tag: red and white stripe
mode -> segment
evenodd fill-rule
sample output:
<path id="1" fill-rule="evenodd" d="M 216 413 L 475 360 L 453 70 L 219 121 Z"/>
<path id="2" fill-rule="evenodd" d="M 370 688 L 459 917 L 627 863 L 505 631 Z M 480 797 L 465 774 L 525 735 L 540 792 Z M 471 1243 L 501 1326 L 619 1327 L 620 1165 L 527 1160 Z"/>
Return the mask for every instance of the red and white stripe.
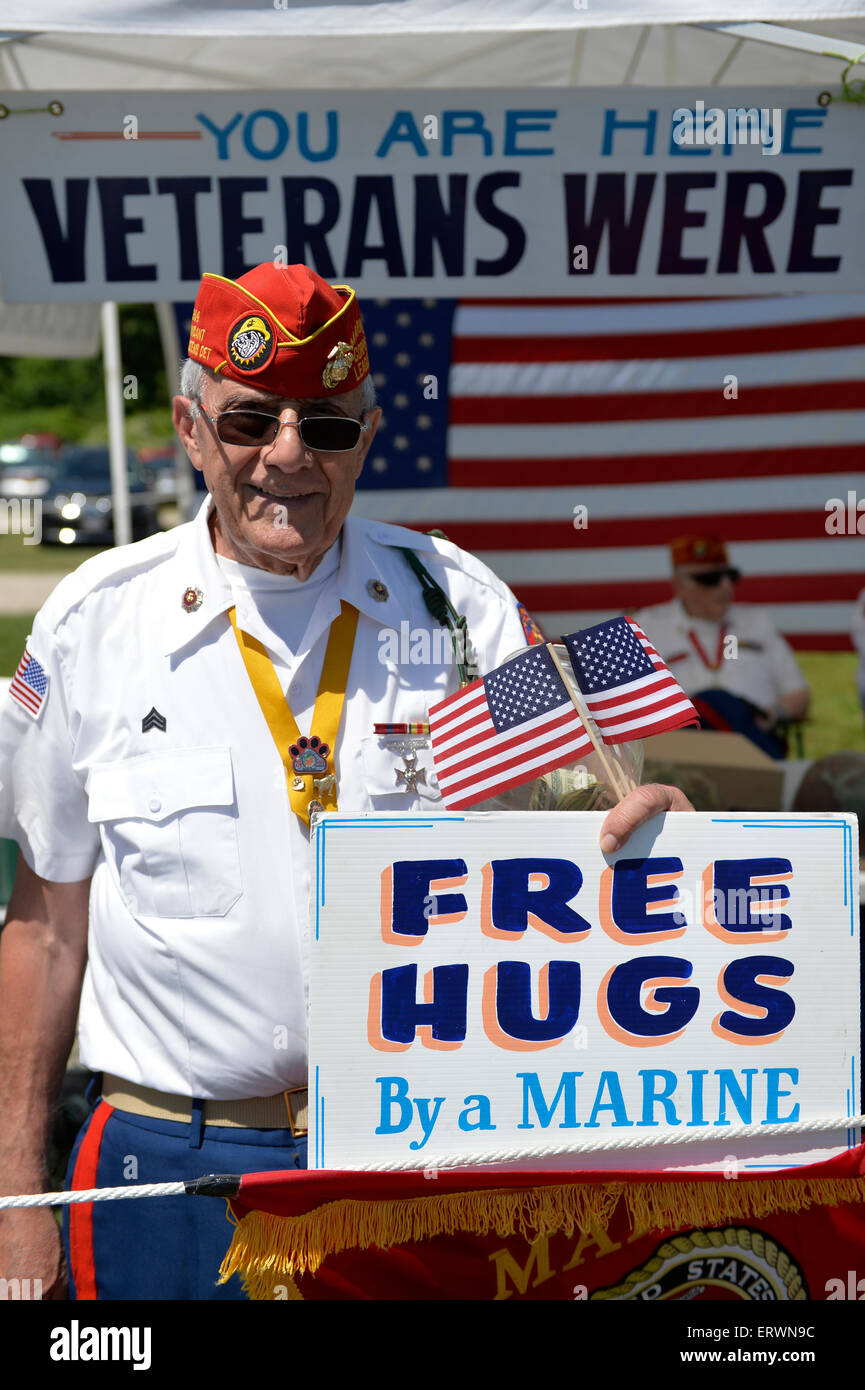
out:
<path id="1" fill-rule="evenodd" d="M 554 709 L 501 734 L 497 733 L 491 718 L 483 681 L 479 679 L 429 710 L 430 735 L 435 769 L 445 806 L 450 810 L 463 809 L 569 762 L 592 750 L 592 744 L 579 715 L 569 698 Z"/>
<path id="2" fill-rule="evenodd" d="M 671 597 L 669 541 L 689 531 L 722 533 L 742 577 L 736 599 L 768 607 L 777 626 L 799 649 L 847 648 L 854 601 L 865 581 L 861 536 L 827 534 L 827 505 L 857 491 L 865 498 L 865 293 L 701 300 L 465 303 L 456 310 L 449 391 L 449 488 L 366 493 L 355 509 L 425 530 L 439 525 L 454 542 L 477 554 L 512 587 L 551 638 Z M 574 529 L 574 508 L 588 507 L 588 529 Z M 737 378 L 738 399 L 724 399 L 724 378 Z"/>
<path id="3" fill-rule="evenodd" d="M 582 695 L 586 707 L 607 742 L 614 744 L 700 723 L 694 706 L 637 623 L 630 619 L 626 620 L 656 669 L 655 673 L 620 685 L 613 694 Z"/>

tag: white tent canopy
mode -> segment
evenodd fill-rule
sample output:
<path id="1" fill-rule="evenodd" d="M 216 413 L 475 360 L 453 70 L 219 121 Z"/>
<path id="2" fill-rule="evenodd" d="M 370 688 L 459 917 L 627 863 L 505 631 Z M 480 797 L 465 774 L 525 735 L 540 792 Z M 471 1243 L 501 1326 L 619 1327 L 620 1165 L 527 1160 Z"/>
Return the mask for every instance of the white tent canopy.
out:
<path id="1" fill-rule="evenodd" d="M 24 19 L 18 0 L 0 0 L 0 89 L 145 89 L 408 88 L 634 84 L 662 85 L 830 82 L 840 70 L 837 58 L 819 56 L 824 50 L 852 60 L 865 50 L 865 5 L 852 0 L 762 0 L 758 6 L 743 0 L 539 0 L 408 0 L 402 3 L 308 4 L 277 0 L 270 4 L 209 0 L 89 0 L 71 7 L 66 0 L 31 0 Z"/>
<path id="2" fill-rule="evenodd" d="M 101 34 L 252 37 L 347 35 L 390 35 L 402 37 L 424 33 L 502 32 L 613 28 L 641 24 L 671 24 L 793 19 L 809 23 L 862 16 L 862 5 L 853 0 L 761 0 L 757 6 L 750 0 L 600 0 L 489 0 L 403 0 L 399 4 L 365 0 L 353 3 L 323 5 L 295 0 L 273 0 L 268 6 L 251 0 L 138 0 L 133 7 L 113 0 L 86 0 L 71 7 L 67 0 L 31 0 L 24 18 L 15 0 L 0 3 L 0 23 L 10 30 L 62 34 Z"/>

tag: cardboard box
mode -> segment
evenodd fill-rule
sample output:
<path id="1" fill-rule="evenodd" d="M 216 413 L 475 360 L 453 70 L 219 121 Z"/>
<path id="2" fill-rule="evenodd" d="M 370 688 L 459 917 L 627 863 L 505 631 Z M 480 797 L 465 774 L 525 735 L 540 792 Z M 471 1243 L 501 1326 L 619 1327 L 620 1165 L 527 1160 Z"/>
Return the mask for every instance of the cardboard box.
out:
<path id="1" fill-rule="evenodd" d="M 700 772 L 720 797 L 720 807 L 704 806 L 697 809 L 748 810 L 780 810 L 784 777 L 783 764 L 772 759 L 754 744 L 738 733 L 701 730 L 680 730 L 645 739 L 645 764 L 643 782 L 661 780 L 653 769 L 659 765 L 672 766 L 687 780 L 688 773 Z M 672 778 L 672 785 L 678 785 L 678 778 Z"/>

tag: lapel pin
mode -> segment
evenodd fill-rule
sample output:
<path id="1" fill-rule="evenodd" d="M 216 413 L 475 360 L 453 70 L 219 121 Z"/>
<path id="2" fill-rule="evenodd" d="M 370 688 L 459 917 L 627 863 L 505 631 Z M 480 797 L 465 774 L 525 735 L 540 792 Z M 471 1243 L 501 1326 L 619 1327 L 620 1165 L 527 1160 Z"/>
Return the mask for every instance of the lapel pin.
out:
<path id="1" fill-rule="evenodd" d="M 184 592 L 181 601 L 181 606 L 185 612 L 190 613 L 198 611 L 202 604 L 204 596 L 202 590 L 196 587 L 190 586 Z"/>

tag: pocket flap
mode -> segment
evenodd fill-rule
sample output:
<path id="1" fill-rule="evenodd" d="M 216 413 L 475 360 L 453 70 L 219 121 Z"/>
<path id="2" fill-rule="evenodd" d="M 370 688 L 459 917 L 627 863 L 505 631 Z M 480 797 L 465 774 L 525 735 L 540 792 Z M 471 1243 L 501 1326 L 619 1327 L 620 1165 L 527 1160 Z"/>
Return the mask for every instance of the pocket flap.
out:
<path id="1" fill-rule="evenodd" d="M 89 799 L 88 818 L 91 823 L 125 819 L 141 819 L 158 822 L 183 810 L 204 807 L 232 805 L 235 799 L 230 748 L 225 745 L 204 748 L 174 749 L 156 754 L 143 754 L 114 763 L 94 766 L 90 771 L 87 786 Z"/>
<path id="2" fill-rule="evenodd" d="M 418 771 L 417 778 L 406 780 L 405 771 L 412 766 L 411 760 L 406 758 L 403 751 L 389 744 L 386 737 L 373 734 L 363 737 L 362 744 L 366 789 L 372 796 L 393 795 L 397 796 L 416 795 L 423 801 L 441 800 L 430 747 L 415 747 L 415 766 Z"/>

